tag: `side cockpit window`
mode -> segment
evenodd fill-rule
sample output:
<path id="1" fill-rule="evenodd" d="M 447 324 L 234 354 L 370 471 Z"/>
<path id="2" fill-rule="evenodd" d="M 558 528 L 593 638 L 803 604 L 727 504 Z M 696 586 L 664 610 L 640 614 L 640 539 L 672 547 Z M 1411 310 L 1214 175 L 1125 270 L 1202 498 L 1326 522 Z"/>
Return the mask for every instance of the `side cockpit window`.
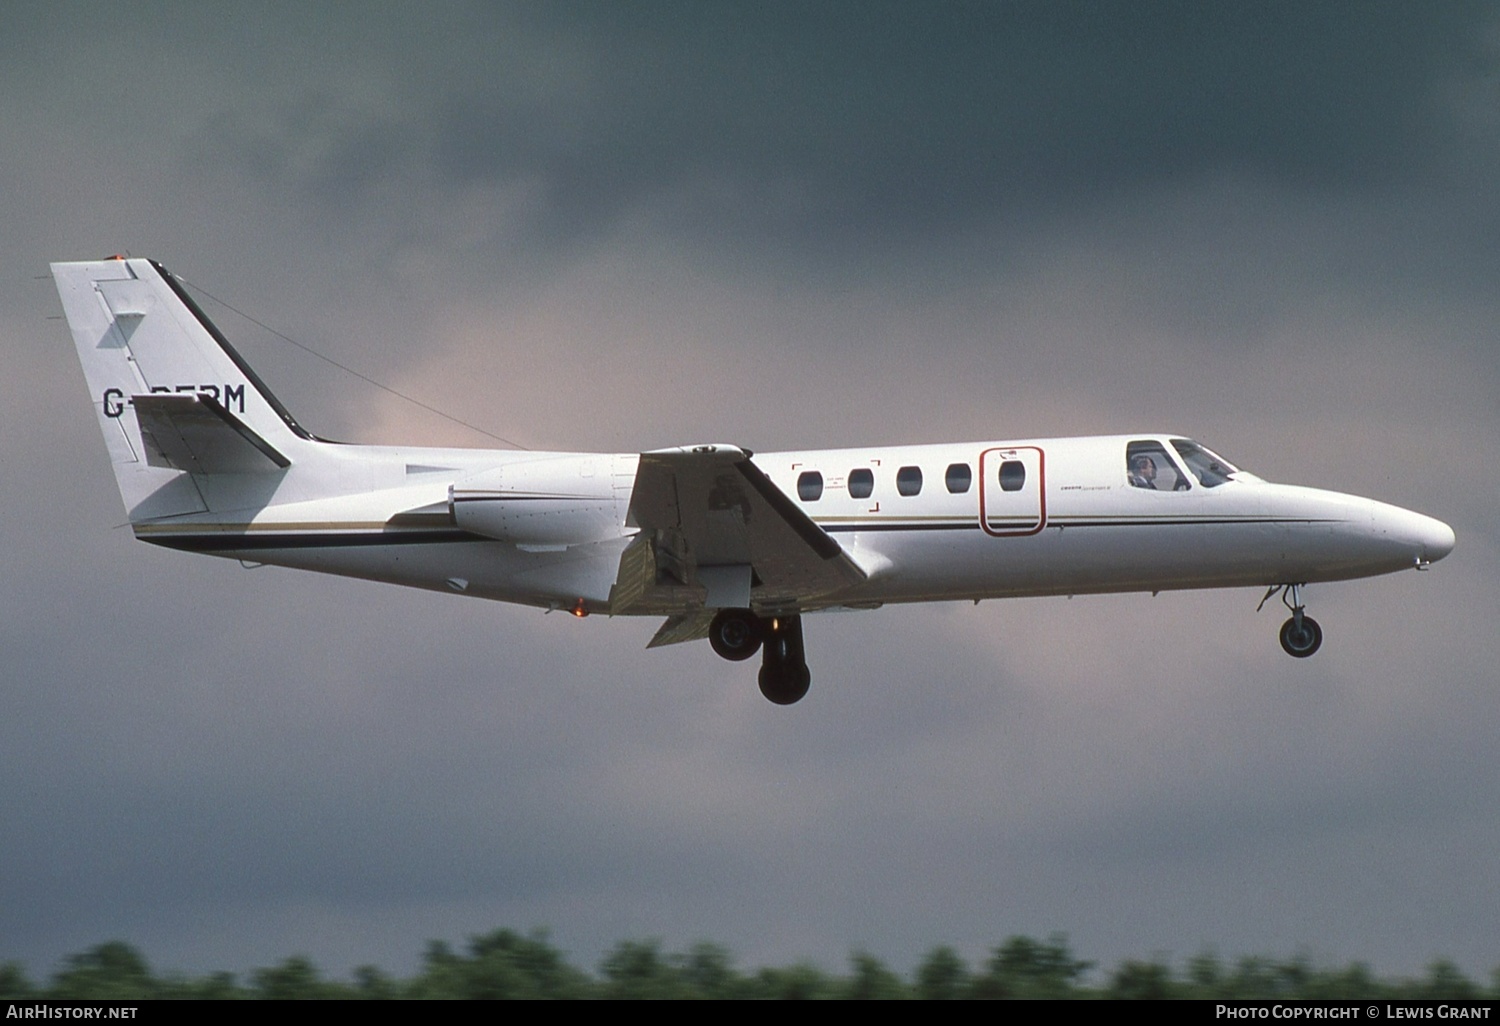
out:
<path id="1" fill-rule="evenodd" d="M 1145 490 L 1168 491 L 1185 491 L 1191 487 L 1186 477 L 1182 475 L 1162 444 L 1156 441 L 1143 440 L 1130 442 L 1127 446 L 1126 459 L 1127 478 L 1132 487 Z"/>

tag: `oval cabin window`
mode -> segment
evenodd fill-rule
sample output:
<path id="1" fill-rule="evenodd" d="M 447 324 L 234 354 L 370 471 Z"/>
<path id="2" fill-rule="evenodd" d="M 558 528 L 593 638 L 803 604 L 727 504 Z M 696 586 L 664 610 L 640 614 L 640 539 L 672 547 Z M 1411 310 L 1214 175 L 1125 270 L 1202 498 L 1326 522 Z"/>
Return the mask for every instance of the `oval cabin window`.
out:
<path id="1" fill-rule="evenodd" d="M 907 466 L 899 469 L 897 475 L 897 489 L 899 494 L 903 496 L 914 496 L 920 493 L 922 486 L 923 478 L 921 468 L 914 466 Z"/>
<path id="2" fill-rule="evenodd" d="M 820 472 L 814 471 L 808 471 L 801 474 L 798 479 L 797 488 L 799 498 L 806 503 L 818 500 L 821 496 L 823 489 L 823 478 Z"/>
<path id="3" fill-rule="evenodd" d="M 960 494 L 967 493 L 971 487 L 972 474 L 970 466 L 966 463 L 955 463 L 949 465 L 945 473 L 945 483 L 948 491 L 952 494 Z"/>

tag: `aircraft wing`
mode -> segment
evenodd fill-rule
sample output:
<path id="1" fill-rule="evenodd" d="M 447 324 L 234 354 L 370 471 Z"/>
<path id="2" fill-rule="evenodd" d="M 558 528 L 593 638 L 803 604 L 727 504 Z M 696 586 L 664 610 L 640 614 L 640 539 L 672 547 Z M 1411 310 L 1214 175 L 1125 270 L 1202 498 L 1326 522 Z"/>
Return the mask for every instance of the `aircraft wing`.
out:
<path id="1" fill-rule="evenodd" d="M 212 397 L 198 393 L 164 394 L 166 393 L 134 395 L 132 402 L 146 448 L 146 459 L 151 466 L 168 467 L 197 474 L 268 471 L 289 466 L 291 462 Z"/>
<path id="2" fill-rule="evenodd" d="M 611 600 L 614 612 L 682 614 L 727 607 L 797 611 L 823 597 L 863 581 L 866 575 L 838 544 L 751 462 L 749 452 L 734 446 L 709 445 L 648 452 L 640 457 L 627 521 L 641 532 L 624 554 Z M 703 616 L 690 616 L 669 634 L 692 634 Z"/>

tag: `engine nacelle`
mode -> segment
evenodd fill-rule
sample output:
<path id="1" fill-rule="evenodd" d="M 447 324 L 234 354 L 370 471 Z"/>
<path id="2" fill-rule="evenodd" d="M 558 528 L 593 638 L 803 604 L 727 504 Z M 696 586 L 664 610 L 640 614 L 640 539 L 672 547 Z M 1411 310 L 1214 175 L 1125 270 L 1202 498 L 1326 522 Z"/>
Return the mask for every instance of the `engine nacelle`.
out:
<path id="1" fill-rule="evenodd" d="M 456 526 L 483 536 L 523 546 L 569 546 L 603 541 L 629 534 L 625 525 L 634 468 L 625 466 L 621 456 L 587 455 L 536 459 L 499 466 L 459 480 L 449 488 L 449 504 Z"/>

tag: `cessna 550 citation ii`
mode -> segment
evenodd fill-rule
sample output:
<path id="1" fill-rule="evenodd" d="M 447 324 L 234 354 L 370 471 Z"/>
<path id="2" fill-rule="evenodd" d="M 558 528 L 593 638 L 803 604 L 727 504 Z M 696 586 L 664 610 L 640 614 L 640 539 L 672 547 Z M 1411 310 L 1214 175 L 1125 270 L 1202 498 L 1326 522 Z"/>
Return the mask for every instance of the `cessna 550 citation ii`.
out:
<path id="1" fill-rule="evenodd" d="M 1308 584 L 1425 568 L 1453 550 L 1455 533 L 1439 520 L 1365 498 L 1263 481 L 1183 436 L 1161 433 L 758 454 L 730 444 L 702 444 L 641 453 L 605 454 L 348 445 L 321 440 L 300 427 L 161 263 L 119 258 L 51 265 L 134 535 L 160 546 L 573 612 L 665 617 L 650 647 L 707 638 L 716 653 L 733 661 L 761 655 L 760 690 L 778 705 L 796 702 L 809 690 L 801 614 L 895 603 L 1200 588 L 1265 587 L 1292 611 L 1279 633 L 1291 656 L 1309 657 L 1321 646 L 1322 630 L 1304 611 L 1300 590 Z"/>

